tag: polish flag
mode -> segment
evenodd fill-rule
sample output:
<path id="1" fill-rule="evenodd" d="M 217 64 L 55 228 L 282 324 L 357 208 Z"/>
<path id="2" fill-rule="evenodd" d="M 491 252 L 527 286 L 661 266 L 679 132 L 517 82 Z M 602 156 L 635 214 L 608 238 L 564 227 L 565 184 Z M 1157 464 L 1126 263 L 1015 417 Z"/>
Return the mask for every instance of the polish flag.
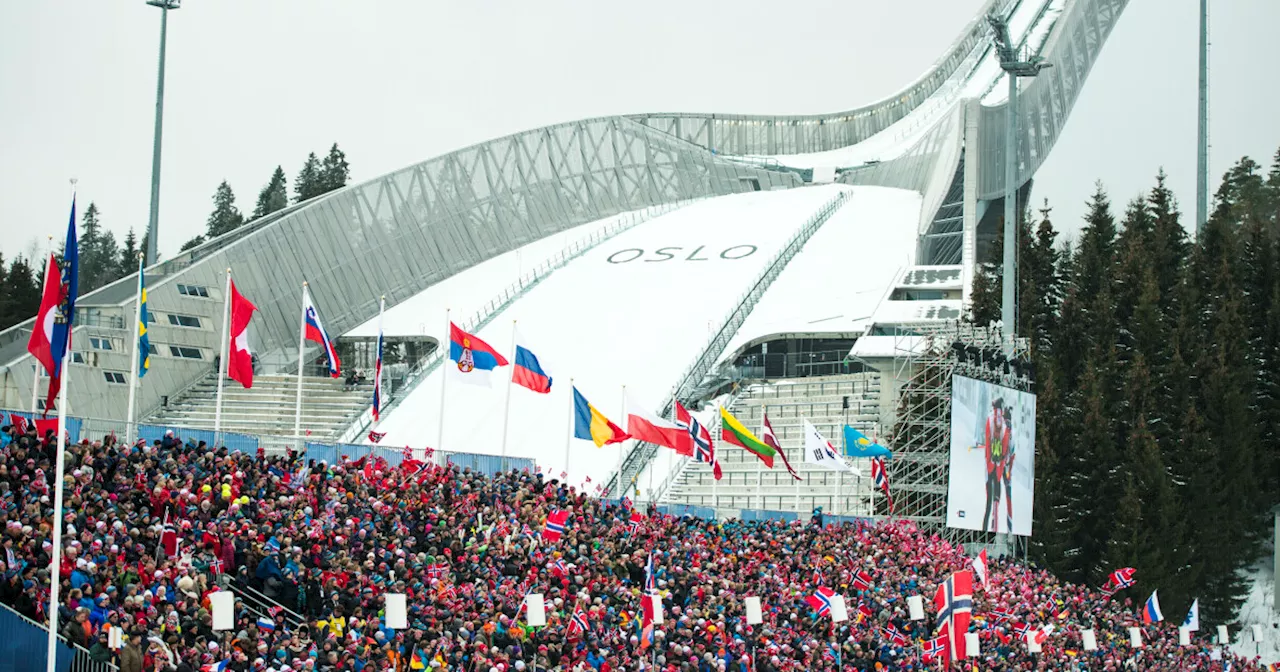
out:
<path id="1" fill-rule="evenodd" d="M 633 402 L 630 394 L 626 394 L 627 432 L 632 438 L 674 449 L 678 454 L 692 456 L 693 452 L 692 440 L 686 429 L 674 422 L 663 419 Z"/>

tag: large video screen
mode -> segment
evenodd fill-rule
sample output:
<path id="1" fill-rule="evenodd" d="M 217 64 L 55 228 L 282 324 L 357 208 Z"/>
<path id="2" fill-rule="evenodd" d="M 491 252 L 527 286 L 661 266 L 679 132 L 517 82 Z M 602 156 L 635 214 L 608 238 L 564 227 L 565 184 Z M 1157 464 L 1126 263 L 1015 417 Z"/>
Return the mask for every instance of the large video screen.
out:
<path id="1" fill-rule="evenodd" d="M 1031 536 L 1034 486 L 1036 398 L 1033 394 L 961 376 L 953 376 L 947 526 L 954 528 Z"/>

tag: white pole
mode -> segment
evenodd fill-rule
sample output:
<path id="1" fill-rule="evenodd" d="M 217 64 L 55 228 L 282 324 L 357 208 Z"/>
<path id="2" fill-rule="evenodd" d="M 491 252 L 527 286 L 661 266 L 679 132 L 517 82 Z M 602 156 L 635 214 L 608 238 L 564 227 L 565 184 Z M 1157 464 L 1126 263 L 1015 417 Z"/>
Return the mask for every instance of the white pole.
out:
<path id="1" fill-rule="evenodd" d="M 229 322 L 231 306 L 231 287 L 232 283 L 231 270 L 229 267 L 226 272 L 227 276 L 224 293 L 224 316 L 220 348 L 220 361 L 217 374 L 217 391 L 216 395 L 214 431 L 215 435 L 215 449 L 220 442 L 221 416 L 225 373 L 228 369 L 229 345 Z"/>
<path id="2" fill-rule="evenodd" d="M 714 467 L 719 458 L 716 437 L 717 432 L 709 429 L 709 434 L 711 435 L 712 453 L 712 464 L 711 464 L 713 479 L 712 487 L 713 509 L 717 511 L 716 516 L 718 520 L 718 510 L 719 506 L 718 493 L 718 481 L 714 477 Z M 722 423 L 719 411 L 719 402 L 717 402 L 714 409 L 716 415 L 715 422 Z"/>
<path id="3" fill-rule="evenodd" d="M 143 287 L 143 270 L 142 255 L 139 255 L 139 273 L 137 298 L 135 308 L 135 314 L 132 350 L 134 354 L 130 377 L 130 384 L 128 401 L 126 433 L 126 445 L 133 445 L 135 433 L 135 409 L 136 391 L 139 380 L 139 369 L 142 355 L 140 351 L 141 311 Z"/>
<path id="4" fill-rule="evenodd" d="M 304 281 L 302 287 L 302 302 L 301 306 L 298 361 L 298 367 L 296 381 L 295 417 L 294 435 L 297 449 L 301 452 L 302 446 L 302 437 L 301 424 L 303 389 L 303 378 L 306 326 L 306 311 L 308 300 L 308 283 Z"/>
<path id="5" fill-rule="evenodd" d="M 504 403 L 504 407 L 501 446 L 501 469 L 505 472 L 507 467 L 508 441 L 509 415 L 511 395 L 515 365 L 516 353 L 516 320 L 512 320 L 511 357 L 511 364 L 508 366 L 509 370 L 508 383 Z"/>
<path id="6" fill-rule="evenodd" d="M 569 404 L 570 408 L 569 417 L 569 423 L 565 441 L 564 462 L 563 472 L 568 472 L 570 461 L 570 448 L 575 428 L 576 413 L 574 406 L 574 379 L 570 377 L 569 398 Z"/>
<path id="7" fill-rule="evenodd" d="M 450 360 L 451 336 L 452 323 L 450 317 L 450 309 L 446 308 L 446 329 L 438 347 L 442 348 L 441 382 L 437 440 L 436 451 L 442 451 L 443 445 L 444 423 L 448 373 L 447 368 Z"/>
<path id="8" fill-rule="evenodd" d="M 382 352 L 384 344 L 383 339 L 383 317 L 385 309 L 385 295 L 380 296 L 380 304 L 378 324 L 378 339 L 375 345 L 377 352 L 375 352 L 375 367 L 377 367 L 377 372 L 375 376 L 375 387 L 379 402 L 378 417 L 373 424 L 375 428 L 380 421 L 381 415 L 381 408 L 384 397 L 381 366 Z"/>
<path id="9" fill-rule="evenodd" d="M 47 672 L 53 672 L 56 668 L 56 646 L 57 642 L 60 577 L 60 570 L 62 555 L 63 507 L 64 503 L 63 484 L 65 469 L 66 429 L 66 408 L 69 383 L 70 345 L 71 340 L 69 332 L 67 343 L 68 347 L 63 356 L 61 367 L 61 388 L 57 406 L 58 414 L 57 451 L 55 471 L 55 488 L 52 544 L 53 548 L 50 576 L 51 590 L 48 608 L 50 615 L 47 649 Z"/>
<path id="10" fill-rule="evenodd" d="M 626 441 L 619 442 L 617 476 L 616 480 L 620 493 L 618 496 L 620 501 L 626 492 L 627 486 L 623 480 L 623 461 L 626 444 Z M 626 386 L 622 385 L 622 403 L 621 405 L 622 415 L 620 419 L 622 429 L 625 434 L 627 429 L 626 406 Z"/>
<path id="11" fill-rule="evenodd" d="M 837 470 L 837 482 L 835 492 L 836 513 L 843 511 L 843 505 L 841 501 L 841 494 L 843 470 Z"/>
<path id="12" fill-rule="evenodd" d="M 757 457 L 757 486 L 756 493 L 759 510 L 764 510 L 764 504 L 762 488 L 763 484 L 763 461 Z M 762 406 L 762 416 L 760 432 L 762 436 L 765 432 L 764 425 L 764 419 L 766 415 L 767 406 Z"/>

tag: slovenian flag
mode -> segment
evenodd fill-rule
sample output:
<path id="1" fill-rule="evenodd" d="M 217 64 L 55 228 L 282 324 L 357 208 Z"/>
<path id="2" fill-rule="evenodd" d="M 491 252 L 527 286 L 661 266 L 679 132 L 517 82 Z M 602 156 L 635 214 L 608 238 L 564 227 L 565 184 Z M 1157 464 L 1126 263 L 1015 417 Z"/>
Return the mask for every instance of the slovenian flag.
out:
<path id="1" fill-rule="evenodd" d="M 323 328 L 308 289 L 304 287 L 303 301 L 304 315 L 304 336 L 306 340 L 320 344 L 325 352 L 328 364 L 329 375 L 334 378 L 339 377 L 341 367 L 339 358 L 333 343 Z"/>
<path id="2" fill-rule="evenodd" d="M 449 360 L 453 365 L 445 367 L 447 374 L 466 383 L 484 386 L 491 386 L 491 373 L 496 367 L 509 365 L 508 361 L 487 343 L 473 335 L 462 330 L 450 322 L 450 335 Z"/>
<path id="3" fill-rule="evenodd" d="M 1158 599 L 1158 590 L 1153 592 L 1145 604 L 1142 613 L 1142 620 L 1144 624 L 1151 624 L 1163 621 L 1163 616 Z"/>
<path id="4" fill-rule="evenodd" d="M 631 437 L 587 401 L 574 386 L 573 390 L 574 412 L 574 438 L 592 441 L 598 448 L 607 444 L 622 443 Z"/>
<path id="5" fill-rule="evenodd" d="M 538 359 L 529 348 L 524 345 L 522 337 L 517 330 L 514 341 L 514 367 L 511 382 L 524 387 L 538 393 L 549 393 L 552 385 L 552 378 L 543 370 Z"/>

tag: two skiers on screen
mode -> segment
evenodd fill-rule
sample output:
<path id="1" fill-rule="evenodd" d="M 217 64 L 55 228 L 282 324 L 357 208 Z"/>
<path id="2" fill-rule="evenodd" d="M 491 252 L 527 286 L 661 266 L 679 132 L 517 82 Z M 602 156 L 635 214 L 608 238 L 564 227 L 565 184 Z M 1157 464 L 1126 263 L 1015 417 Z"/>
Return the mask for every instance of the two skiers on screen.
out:
<path id="1" fill-rule="evenodd" d="M 1013 510 L 1011 486 L 1012 467 L 1014 459 L 1011 423 L 1011 411 L 1004 403 L 1002 398 L 998 397 L 992 401 L 992 409 L 986 420 L 983 443 L 986 466 L 986 504 L 983 520 L 984 531 L 1000 532 L 998 521 L 1002 481 L 1006 506 L 1006 531 L 1011 533 L 1013 529 Z"/>

